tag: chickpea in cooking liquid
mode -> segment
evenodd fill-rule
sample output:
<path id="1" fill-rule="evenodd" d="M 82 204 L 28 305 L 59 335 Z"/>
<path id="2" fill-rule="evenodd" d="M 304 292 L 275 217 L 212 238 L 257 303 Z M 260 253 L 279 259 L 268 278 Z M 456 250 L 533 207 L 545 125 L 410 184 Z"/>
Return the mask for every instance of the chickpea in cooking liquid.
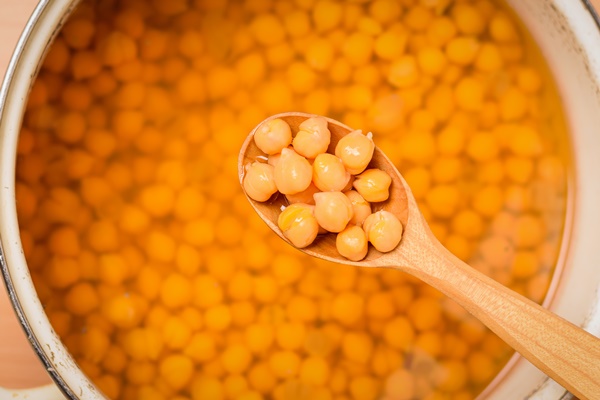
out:
<path id="1" fill-rule="evenodd" d="M 307 158 L 312 159 L 316 157 L 319 154 L 326 152 L 331 140 L 331 134 L 328 128 L 326 119 L 322 117 L 312 117 L 302 122 L 299 126 L 299 130 L 292 142 L 294 148 L 297 153 L 302 155 Z"/>
<path id="2" fill-rule="evenodd" d="M 369 169 L 358 175 L 353 183 L 353 186 L 360 195 L 367 201 L 371 203 L 384 201 L 389 198 L 389 188 L 391 184 L 391 178 L 385 171 L 378 169 Z"/>
<path id="3" fill-rule="evenodd" d="M 403 231 L 403 226 L 396 216 L 390 212 L 383 210 L 374 213 L 367 217 L 363 224 L 363 228 L 366 234 L 368 240 L 378 251 L 385 252 L 391 251 L 397 247 L 401 240 Z"/>
<path id="4" fill-rule="evenodd" d="M 299 193 L 307 189 L 311 183 L 313 174 L 311 165 L 304 157 L 291 150 L 285 148 L 281 150 L 281 155 L 274 169 L 274 179 L 278 190 L 284 194 L 294 194 Z"/>
<path id="5" fill-rule="evenodd" d="M 285 237 L 297 248 L 303 248 L 311 244 L 315 239 L 318 233 L 319 225 L 314 215 L 314 206 L 301 203 L 297 203 L 286 207 L 278 217 L 278 225 Z"/>
<path id="6" fill-rule="evenodd" d="M 273 194 L 277 192 L 277 189 L 274 178 L 274 168 L 268 164 L 257 162 L 255 162 L 245 167 L 246 169 L 243 181 L 243 186 L 248 196 L 254 200 L 262 202 L 267 201 Z"/>
<path id="7" fill-rule="evenodd" d="M 334 155 L 327 153 L 323 153 L 316 156 L 313 163 L 313 182 L 318 189 L 322 191 L 340 191 L 344 189 L 350 180 L 350 173 L 346 171 L 345 167 L 340 159 Z"/>
<path id="8" fill-rule="evenodd" d="M 559 99 L 538 52 L 510 11 L 498 0 L 345 2 L 339 0 L 253 1 L 82 0 L 56 35 L 29 95 L 17 149 L 15 188 L 22 246 L 37 291 L 52 325 L 80 366 L 108 398 L 123 400 L 154 399 L 282 399 L 289 393 L 305 395 L 310 382 L 314 399 L 372 399 L 385 397 L 387 378 L 395 380 L 387 398 L 475 398 L 507 361 L 513 350 L 466 315 L 465 311 L 416 279 L 387 270 L 367 270 L 310 259 L 274 236 L 252 210 L 240 189 L 234 159 L 245 135 L 269 115 L 292 110 L 330 116 L 347 125 L 375 132 L 375 142 L 404 174 L 413 169 L 410 185 L 435 235 L 458 257 L 538 302 L 544 298 L 556 260 L 564 222 L 568 141 Z M 495 136 L 499 149 L 486 158 L 475 154 L 481 132 Z M 514 157 L 534 168 L 516 194 Z M 270 356 L 285 348 L 297 354 L 301 362 L 273 363 Z M 460 170 L 438 171 L 438 158 L 463 164 Z M 295 367 L 294 378 L 279 378 L 287 363 Z M 315 357 L 329 366 L 329 372 L 306 361 Z M 245 335 L 258 324 L 260 335 Z M 466 210 L 480 218 L 462 218 Z M 249 360 L 240 343 L 253 353 Z"/>
<path id="9" fill-rule="evenodd" d="M 335 155 L 341 159 L 347 171 L 354 175 L 360 174 L 362 172 L 366 169 L 372 158 L 374 150 L 374 145 L 371 131 L 366 135 L 363 134 L 361 130 L 356 130 L 341 138 L 336 146 L 335 151 Z"/>
<path id="10" fill-rule="evenodd" d="M 347 226 L 353 215 L 352 205 L 347 196 L 340 192 L 319 192 L 314 195 L 315 203 L 315 207 L 314 214 L 320 226 L 329 232 L 340 232 Z"/>
<path id="11" fill-rule="evenodd" d="M 349 225 L 344 230 L 337 234 L 336 239 L 336 248 L 339 253 L 346 258 L 352 261 L 360 261 L 365 257 L 368 251 L 368 241 L 365 233 L 363 229 L 356 225 Z"/>

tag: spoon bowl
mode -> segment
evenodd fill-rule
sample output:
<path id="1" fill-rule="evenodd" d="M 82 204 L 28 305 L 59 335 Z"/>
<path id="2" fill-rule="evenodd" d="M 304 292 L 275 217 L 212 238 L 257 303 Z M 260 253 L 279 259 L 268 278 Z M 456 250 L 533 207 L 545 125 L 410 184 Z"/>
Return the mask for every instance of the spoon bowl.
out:
<path id="1" fill-rule="evenodd" d="M 400 244 L 389 253 L 381 253 L 371 247 L 365 259 L 355 262 L 345 259 L 336 250 L 335 235 L 329 234 L 318 237 L 312 245 L 299 250 L 312 256 L 339 263 L 364 267 L 385 267 L 400 270 L 419 278 L 461 305 L 529 361 L 575 395 L 583 399 L 600 399 L 600 339 L 547 310 L 536 303 L 504 286 L 466 264 L 451 253 L 435 238 L 422 215 L 407 183 L 384 153 L 376 147 L 369 168 L 380 168 L 389 174 L 392 179 L 389 199 L 384 202 L 372 204 L 373 211 L 384 209 L 395 214 L 403 224 L 404 232 Z M 240 183 L 244 180 L 244 165 L 266 157 L 255 145 L 253 140 L 256 129 L 270 119 L 281 118 L 289 124 L 293 132 L 297 132 L 301 122 L 316 115 L 294 112 L 270 116 L 249 134 L 242 147 L 238 163 Z M 254 209 L 273 231 L 289 243 L 277 225 L 278 215 L 287 204 L 284 196 L 277 196 L 264 203 L 254 201 L 247 196 Z M 353 130 L 340 122 L 327 118 L 331 141 L 328 151 L 332 153 L 338 141 Z"/>
<path id="2" fill-rule="evenodd" d="M 401 221 L 403 226 L 407 225 L 409 214 L 407 190 L 411 190 L 393 164 L 379 148 L 375 147 L 373 159 L 367 168 L 379 168 L 392 177 L 393 181 L 402 180 L 402 184 L 392 184 L 389 197 L 386 201 L 372 204 L 373 211 L 385 210 L 393 213 Z M 335 235 L 328 234 L 319 236 L 311 245 L 299 250 L 312 256 L 334 262 L 364 266 L 371 261 L 383 262 L 391 253 L 383 254 L 370 245 L 366 258 L 359 262 L 352 262 L 340 255 L 336 249 Z M 271 116 L 260 123 L 248 136 L 243 144 L 238 163 L 239 178 L 241 184 L 244 176 L 244 167 L 254 161 L 264 159 L 264 154 L 255 144 L 253 138 L 256 131 L 262 124 L 270 120 L 280 118 L 289 124 L 292 132 L 297 132 L 301 123 L 307 119 L 317 115 L 295 112 L 290 112 Z M 247 197 L 252 206 L 259 215 L 276 234 L 291 245 L 290 241 L 286 238 L 278 227 L 277 220 L 282 208 L 288 205 L 284 196 L 278 194 L 266 202 L 259 202 Z M 327 151 L 333 154 L 336 146 L 340 139 L 355 130 L 333 119 L 325 118 L 328 122 L 328 127 L 331 133 L 331 141 Z"/>

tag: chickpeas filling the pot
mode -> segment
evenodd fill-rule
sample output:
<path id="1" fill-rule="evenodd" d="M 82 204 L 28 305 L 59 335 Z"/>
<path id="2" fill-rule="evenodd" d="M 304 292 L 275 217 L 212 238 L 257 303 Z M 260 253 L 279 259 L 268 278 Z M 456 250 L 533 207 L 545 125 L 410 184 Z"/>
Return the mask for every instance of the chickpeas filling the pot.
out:
<path id="1" fill-rule="evenodd" d="M 544 300 L 556 262 L 565 218 L 568 139 L 559 97 L 541 54 L 522 25 L 503 3 L 493 0 L 382 0 L 349 2 L 330 0 L 220 0 L 84 0 L 69 18 L 48 51 L 29 97 L 18 145 L 16 196 L 22 243 L 36 289 L 53 326 L 82 369 L 110 399 L 277 400 L 473 399 L 488 385 L 512 355 L 514 351 L 460 307 L 424 283 L 398 271 L 341 266 L 305 256 L 275 236 L 252 210 L 239 185 L 237 153 L 248 132 L 269 115 L 292 110 L 330 116 L 352 127 L 375 132 L 374 141 L 397 166 L 411 188 L 427 221 L 442 244 L 467 263 L 537 302 Z"/>

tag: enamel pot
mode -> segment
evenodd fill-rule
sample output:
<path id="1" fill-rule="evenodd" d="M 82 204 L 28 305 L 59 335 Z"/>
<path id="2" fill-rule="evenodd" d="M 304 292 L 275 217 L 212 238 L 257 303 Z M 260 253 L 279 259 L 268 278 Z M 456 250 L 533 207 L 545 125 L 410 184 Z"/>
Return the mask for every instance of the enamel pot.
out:
<path id="1" fill-rule="evenodd" d="M 600 236 L 600 20 L 588 0 L 508 0 L 510 4 L 528 28 L 539 45 L 555 77 L 564 105 L 571 134 L 572 160 L 565 231 L 557 270 L 544 306 L 595 335 L 600 337 L 600 248 L 598 244 Z M 0 263 L 2 275 L 15 311 L 26 335 L 54 383 L 45 387 L 19 391 L 0 389 L 0 399 L 29 399 L 52 400 L 66 398 L 91 400 L 105 398 L 79 368 L 52 328 L 35 291 L 21 245 L 15 205 L 15 170 L 17 142 L 27 97 L 43 57 L 63 23 L 77 4 L 77 0 L 41 0 L 27 24 L 13 55 L 0 92 Z M 517 354 L 479 397 L 489 399 L 566 399 L 572 396 Z"/>

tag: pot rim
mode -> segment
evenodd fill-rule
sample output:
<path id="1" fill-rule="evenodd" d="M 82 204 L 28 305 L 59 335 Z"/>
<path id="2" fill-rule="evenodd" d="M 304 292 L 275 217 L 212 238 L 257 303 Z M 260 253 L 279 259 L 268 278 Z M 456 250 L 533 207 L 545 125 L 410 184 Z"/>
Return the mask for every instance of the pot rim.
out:
<path id="1" fill-rule="evenodd" d="M 105 398 L 76 364 L 54 331 L 45 314 L 36 293 L 24 259 L 16 216 L 14 182 L 14 163 L 11 166 L 13 185 L 1 187 L 0 196 L 0 247 L 0 268 L 10 301 L 21 326 L 38 357 L 55 383 L 66 397 L 70 399 L 86 398 L 95 399 Z M 13 146 L 9 146 L 13 151 L 18 137 L 18 130 L 21 124 L 28 91 L 36 76 L 45 52 L 64 22 L 79 2 L 79 0 L 40 0 L 26 24 L 13 52 L 0 88 L 0 143 L 5 143 L 7 135 L 14 137 Z M 478 397 L 479 398 L 493 386 L 498 384 L 521 356 L 516 352 L 496 377 Z M 579 0 L 584 10 L 589 14 L 600 33 L 600 10 L 596 10 L 590 0 Z M 23 269 L 15 272 L 22 276 L 13 278 L 7 259 L 19 256 Z M 25 82 L 28 90 L 23 92 L 23 87 L 15 88 L 18 78 L 25 73 L 30 73 Z M 18 288 L 19 284 L 25 284 L 34 298 L 20 297 Z M 30 50 L 32 41 L 46 41 L 43 49 Z M 9 96 L 20 90 L 25 95 L 9 104 Z M 42 331 L 50 332 L 52 340 L 42 342 L 39 337 Z M 0 180 L 4 182 L 10 181 L 5 168 L 0 170 Z M 6 146 L 0 146 L 0 161 L 5 162 Z M 35 325 L 28 318 L 25 309 L 37 316 Z M 7 108 L 19 112 L 19 116 L 5 115 Z M 563 231 L 563 245 L 569 237 L 569 229 Z M 39 37 L 40 25 L 45 27 L 46 36 Z M 552 300 L 547 297 L 543 300 L 545 305 Z M 553 277 L 550 290 L 557 282 Z M 13 162 L 17 159 L 13 157 L 9 160 Z M 53 29 L 47 30 L 51 23 Z M 6 227 L 7 223 L 15 226 Z M 567 394 L 566 389 L 561 399 Z M 15 117 L 19 123 L 14 123 Z M 17 283 L 17 278 L 23 281 Z M 12 235 L 16 235 L 13 242 Z"/>
<path id="2" fill-rule="evenodd" d="M 53 381 L 63 394 L 70 399 L 87 398 L 97 400 L 105 398 L 77 365 L 60 340 L 49 321 L 38 298 L 24 258 L 16 215 L 14 182 L 16 141 L 23 117 L 25 104 L 29 90 L 36 77 L 44 55 L 63 23 L 75 8 L 79 0 L 40 0 L 34 9 L 21 34 L 9 62 L 0 90 L 0 143 L 0 159 L 2 163 L 10 162 L 10 168 L 0 168 L 0 180 L 7 183 L 2 187 L 0 194 L 0 267 L 9 298 L 19 322 L 35 352 Z M 7 154 L 6 146 L 12 150 L 12 154 Z M 11 267 L 8 260 L 12 261 Z"/>
<path id="3" fill-rule="evenodd" d="M 591 15 L 597 26 L 600 31 L 600 10 L 596 10 L 594 6 L 591 2 L 591 0 L 580 0 L 583 2 L 584 6 Z"/>

